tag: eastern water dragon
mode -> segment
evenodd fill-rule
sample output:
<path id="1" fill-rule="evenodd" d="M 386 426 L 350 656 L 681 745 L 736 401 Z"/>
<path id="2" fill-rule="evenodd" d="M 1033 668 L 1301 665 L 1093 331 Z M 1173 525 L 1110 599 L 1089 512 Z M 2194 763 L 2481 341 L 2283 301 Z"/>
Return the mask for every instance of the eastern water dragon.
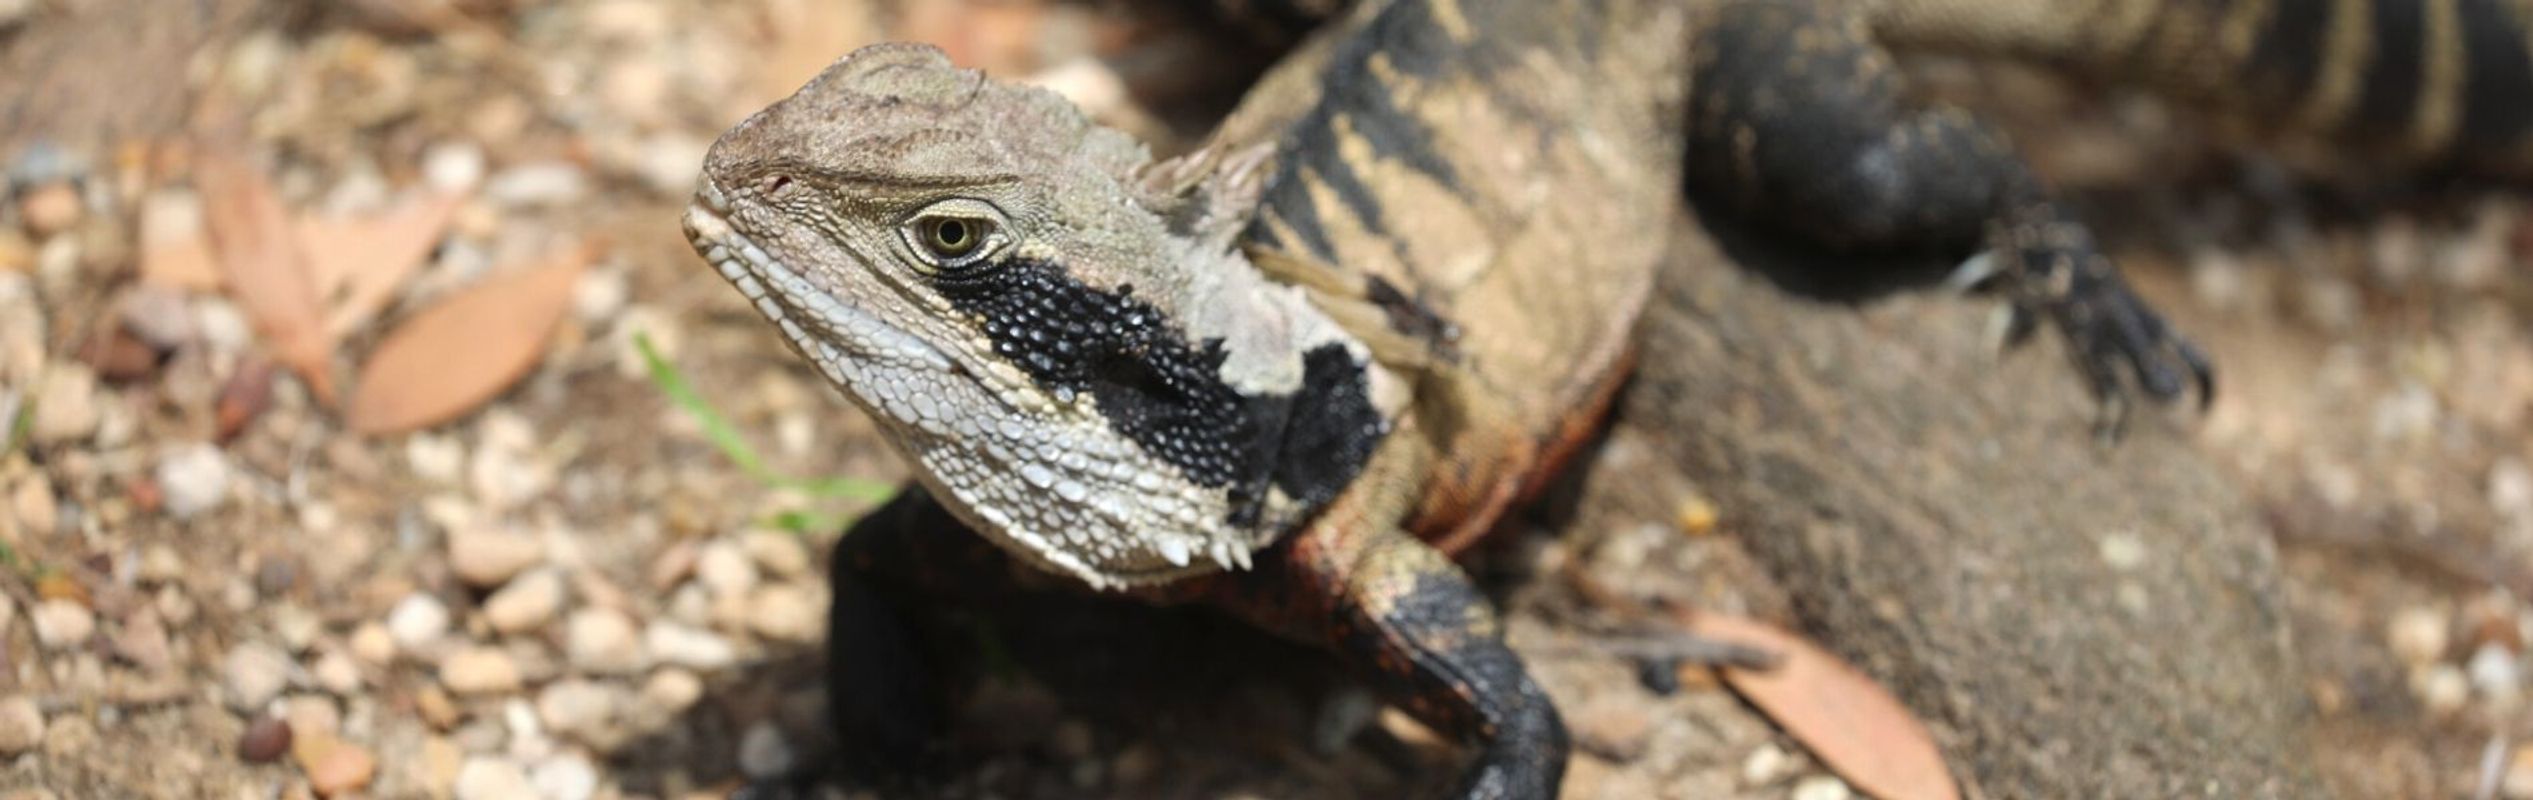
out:
<path id="1" fill-rule="evenodd" d="M 1450 558 L 1541 485 L 1593 430 L 1634 356 L 1629 337 L 1684 195 L 1701 199 L 1722 220 L 1830 251 L 1985 256 L 2023 326 L 2054 326 L 2099 397 L 2173 399 L 2209 382 L 2206 361 L 2128 290 L 2111 264 L 1994 133 L 1967 112 L 1911 102 L 1892 47 L 2015 56 L 2144 83 L 2177 96 L 2428 167 L 2522 174 L 2533 158 L 2533 65 L 2524 54 L 2531 11 L 2496 0 L 1795 0 L 1735 2 L 1397 0 L 1361 5 L 1266 77 L 1202 152 L 1163 163 L 1048 92 L 990 81 L 923 45 L 876 45 L 843 58 L 794 95 L 738 124 L 712 147 L 686 226 L 694 245 L 828 380 L 877 419 L 923 485 L 846 536 L 835 555 L 836 593 L 832 706 L 847 755 L 884 765 L 922 751 L 924 666 L 876 645 L 906 639 L 890 609 L 912 597 L 992 579 L 1006 557 L 1091 586 L 1166 602 L 1207 602 L 1260 627 L 1330 648 L 1388 699 L 1475 747 L 1460 797 L 1546 797 L 1558 788 L 1568 741 L 1556 711 L 1503 640 L 1495 615 Z M 936 533 L 959 525 L 1000 547 Z"/>

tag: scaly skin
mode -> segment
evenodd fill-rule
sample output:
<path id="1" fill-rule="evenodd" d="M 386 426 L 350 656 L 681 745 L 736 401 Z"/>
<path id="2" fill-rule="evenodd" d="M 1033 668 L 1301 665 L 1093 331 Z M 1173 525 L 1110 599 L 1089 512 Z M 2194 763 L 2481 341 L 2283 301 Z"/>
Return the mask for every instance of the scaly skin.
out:
<path id="1" fill-rule="evenodd" d="M 2106 403 L 2209 391 L 2207 362 L 2145 306 L 1995 132 L 1964 112 L 1910 103 L 1886 43 L 2018 55 L 2141 79 L 2220 108 L 2280 112 L 2291 128 L 2356 140 L 2397 140 L 2419 164 L 2508 165 L 2524 161 L 2522 15 L 2484 0 L 2181 0 L 1550 1 L 1399 0 L 1364 4 L 1263 81 L 1203 153 L 1163 164 L 1052 96 L 956 70 L 930 48 L 885 45 L 858 52 L 716 142 L 687 228 L 697 247 L 846 395 L 875 416 L 929 491 L 859 525 L 836 553 L 835 670 L 831 694 L 846 753 L 884 767 L 925 751 L 924 667 L 870 646 L 907 640 L 893 610 L 997 580 L 1006 559 L 1160 602 L 1209 602 L 1266 629 L 1331 647 L 1395 704 L 1476 746 L 1460 797 L 1549 797 L 1560 783 L 1567 742 L 1555 711 L 1505 643 L 1492 612 L 1449 559 L 1539 485 L 1593 429 L 1631 360 L 1630 334 L 1684 193 L 1722 218 L 1799 246 L 1956 260 L 1985 251 L 2026 330 L 2048 321 Z M 2360 19 L 2422 21 L 2416 47 L 2393 46 Z M 1000 549 L 937 532 L 972 528 Z M 2322 7 L 2368 11 L 2299 22 Z M 1842 282 L 1881 282 L 1859 265 Z"/>

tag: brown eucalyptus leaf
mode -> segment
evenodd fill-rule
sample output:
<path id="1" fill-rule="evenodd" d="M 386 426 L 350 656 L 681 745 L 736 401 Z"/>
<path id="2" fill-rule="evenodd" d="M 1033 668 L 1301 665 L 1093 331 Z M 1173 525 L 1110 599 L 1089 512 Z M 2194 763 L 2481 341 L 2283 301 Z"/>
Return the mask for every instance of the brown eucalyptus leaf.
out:
<path id="1" fill-rule="evenodd" d="M 1778 665 L 1768 670 L 1721 669 L 1725 681 L 1854 788 L 1881 800 L 1958 800 L 1961 794 L 1927 727 L 1884 688 L 1850 664 L 1805 639 L 1760 622 L 1731 616 L 1701 613 L 1689 619 L 1689 627 L 1700 636 L 1773 651 L 1781 656 Z"/>
<path id="2" fill-rule="evenodd" d="M 203 200 L 205 218 L 228 292 L 249 315 L 280 361 L 302 376 L 320 402 L 331 407 L 337 397 L 329 365 L 336 341 L 327 327 L 317 291 L 286 210 L 266 177 L 242 155 L 213 147 L 205 147 L 196 165 L 195 179 Z"/>
<path id="3" fill-rule="evenodd" d="M 415 430 L 457 418 L 491 400 L 528 373 L 546 352 L 555 327 L 569 309 L 577 278 L 591 258 L 589 247 L 572 247 L 528 268 L 509 271 L 448 295 L 412 317 L 387 336 L 365 365 L 346 412 L 351 429 L 367 434 L 392 434 Z"/>
<path id="4" fill-rule="evenodd" d="M 300 219 L 296 229 L 321 297 L 329 308 L 328 329 L 334 336 L 348 336 L 369 323 L 428 259 L 462 204 L 462 197 L 433 192 L 376 215 L 357 217 Z"/>

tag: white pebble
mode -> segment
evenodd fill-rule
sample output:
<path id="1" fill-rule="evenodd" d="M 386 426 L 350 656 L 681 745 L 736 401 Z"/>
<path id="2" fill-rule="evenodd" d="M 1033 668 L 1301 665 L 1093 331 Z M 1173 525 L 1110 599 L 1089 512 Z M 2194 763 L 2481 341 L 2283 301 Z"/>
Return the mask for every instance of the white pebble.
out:
<path id="1" fill-rule="evenodd" d="M 427 183 L 440 192 L 455 194 L 470 191 L 482 181 L 486 172 L 486 159 L 483 150 L 471 142 L 461 141 L 445 141 L 430 146 L 423 155 L 422 172 Z"/>
<path id="2" fill-rule="evenodd" d="M 617 674 L 637 671 L 646 666 L 645 652 L 635 634 L 633 622 L 622 612 L 605 608 L 586 608 L 574 612 L 566 622 L 565 648 L 567 659 L 575 669 L 591 674 Z"/>
<path id="3" fill-rule="evenodd" d="M 1833 776 L 1823 775 L 1814 775 L 1798 781 L 1789 795 L 1790 800 L 1848 800 L 1854 795 L 1850 787 L 1841 780 Z"/>
<path id="4" fill-rule="evenodd" d="M 727 667 L 735 661 L 736 653 L 731 644 L 718 635 L 674 622 L 654 621 L 645 631 L 645 644 L 652 657 L 659 661 L 700 670 L 712 670 Z"/>
<path id="5" fill-rule="evenodd" d="M 598 776 L 593 764 L 578 754 L 564 753 L 542 761 L 533 770 L 531 780 L 541 800 L 588 800 L 597 792 Z"/>
<path id="6" fill-rule="evenodd" d="M 2503 706 L 2511 706 L 2521 695 L 2521 675 L 2516 655 L 2495 641 L 2477 647 L 2464 667 L 2472 685 L 2481 696 Z"/>
<path id="7" fill-rule="evenodd" d="M 430 595 L 418 592 L 405 596 L 391 611 L 386 626 L 395 644 L 408 651 L 426 650 L 436 646 L 449 629 L 451 618 L 449 611 L 440 601 Z"/>
<path id="8" fill-rule="evenodd" d="M 578 166 L 564 162 L 542 162 L 512 167 L 494 175 L 485 188 L 485 196 L 497 203 L 507 206 L 557 205 L 579 199 L 587 192 L 585 173 Z"/>
<path id="9" fill-rule="evenodd" d="M 538 716 L 544 727 L 558 734 L 579 739 L 585 742 L 594 740 L 607 732 L 618 709 L 631 707 L 629 691 L 611 685 L 576 679 L 566 679 L 549 685 L 539 693 L 536 703 Z"/>
<path id="10" fill-rule="evenodd" d="M 222 675 L 231 709 L 247 714 L 259 713 L 286 687 L 291 663 L 287 655 L 272 646 L 257 643 L 245 643 L 233 648 L 223 660 Z"/>
<path id="11" fill-rule="evenodd" d="M 94 613 L 88 608 L 70 600 L 55 599 L 40 601 L 31 612 L 30 617 L 39 641 L 46 649 L 58 650 L 77 646 L 88 640 L 95 630 Z"/>
<path id="12" fill-rule="evenodd" d="M 179 447 L 162 458 L 156 473 L 166 512 L 177 519 L 187 518 L 216 508 L 225 500 L 231 483 L 230 466 L 226 457 L 218 448 L 207 443 L 195 443 Z"/>
<path id="13" fill-rule="evenodd" d="M 525 800 L 536 796 L 537 791 L 523 768 L 508 759 L 490 756 L 471 757 L 460 767 L 454 786 L 454 797 L 458 800 Z"/>

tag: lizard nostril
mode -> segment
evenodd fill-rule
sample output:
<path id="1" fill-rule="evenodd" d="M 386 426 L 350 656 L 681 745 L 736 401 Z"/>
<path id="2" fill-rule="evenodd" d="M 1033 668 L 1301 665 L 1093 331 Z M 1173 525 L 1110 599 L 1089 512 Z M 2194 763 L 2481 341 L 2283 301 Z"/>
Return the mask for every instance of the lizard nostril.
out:
<path id="1" fill-rule="evenodd" d="M 769 176 L 763 179 L 761 184 L 763 193 L 774 194 L 787 190 L 794 184 L 791 176 L 778 174 Z"/>

